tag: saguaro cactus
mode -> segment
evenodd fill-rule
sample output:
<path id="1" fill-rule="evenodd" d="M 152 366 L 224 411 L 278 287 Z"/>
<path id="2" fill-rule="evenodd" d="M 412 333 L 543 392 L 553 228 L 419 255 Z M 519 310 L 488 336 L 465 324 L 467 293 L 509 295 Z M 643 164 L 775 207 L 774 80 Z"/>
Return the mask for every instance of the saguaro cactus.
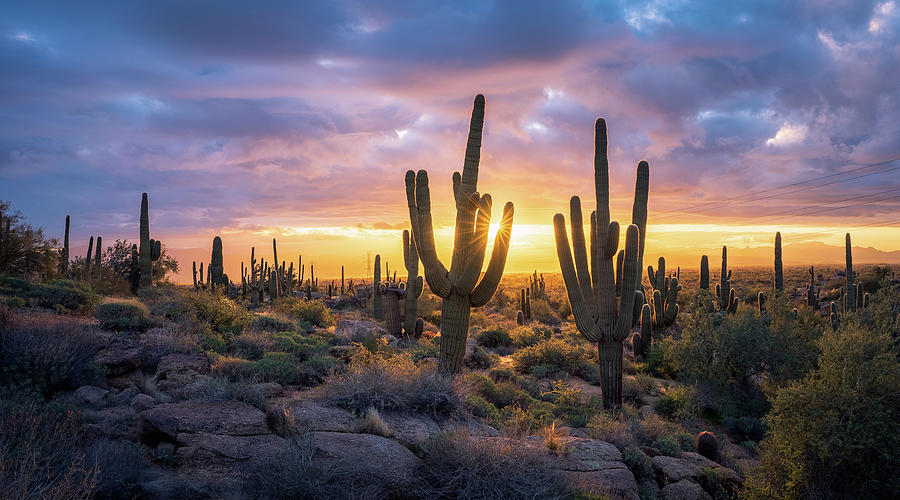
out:
<path id="1" fill-rule="evenodd" d="M 617 300 L 612 260 L 618 251 L 619 223 L 610 220 L 606 121 L 598 117 L 595 127 L 594 179 L 597 211 L 591 214 L 590 235 L 590 267 L 585 245 L 580 198 L 574 195 L 570 202 L 572 246 L 574 251 L 574 264 L 565 227 L 565 217 L 559 213 L 554 216 L 555 239 L 559 261 L 573 315 L 578 330 L 588 341 L 597 342 L 604 408 L 622 407 L 623 399 L 622 386 L 623 342 L 630 331 L 634 321 L 636 301 L 643 302 L 641 287 L 641 258 L 647 214 L 647 204 L 649 184 L 649 166 L 645 160 L 637 165 L 632 223 L 627 229 L 623 269 L 623 274 L 620 278 L 621 298 Z"/>
<path id="2" fill-rule="evenodd" d="M 818 309 L 818 292 L 815 288 L 815 280 L 814 267 L 810 266 L 808 270 L 810 277 L 810 283 L 807 288 L 807 292 L 806 296 L 807 300 L 807 304 L 814 309 Z"/>
<path id="3" fill-rule="evenodd" d="M 60 253 L 60 266 L 61 274 L 65 277 L 68 271 L 69 257 L 69 244 L 70 222 L 70 216 L 67 214 L 65 224 L 64 243 Z"/>
<path id="4" fill-rule="evenodd" d="M 852 250 L 850 233 L 846 233 L 845 240 L 845 257 L 846 261 L 845 274 L 846 283 L 845 290 L 845 311 L 856 311 L 858 303 L 858 288 L 855 281 L 855 276 L 852 265 Z"/>
<path id="5" fill-rule="evenodd" d="M 142 197 L 140 217 L 140 244 L 139 248 L 140 270 L 141 274 L 140 279 L 141 287 L 147 287 L 152 285 L 152 263 L 160 258 L 161 248 L 160 242 L 150 238 L 148 199 L 147 193 L 143 193 Z"/>
<path id="6" fill-rule="evenodd" d="M 757 297 L 758 313 L 760 317 L 765 316 L 767 313 L 766 306 L 765 306 L 767 298 L 764 292 L 759 292 Z"/>
<path id="7" fill-rule="evenodd" d="M 404 263 L 408 273 L 405 290 L 404 307 L 404 318 L 403 325 L 406 337 L 415 337 L 415 332 L 417 316 L 417 301 L 423 290 L 424 285 L 423 278 L 419 276 L 418 261 L 418 255 L 414 237 L 411 238 L 408 230 L 404 230 L 403 235 L 403 243 Z M 343 277 L 342 279 L 342 290 L 343 288 Z"/>
<path id="8" fill-rule="evenodd" d="M 459 373 L 463 363 L 471 308 L 484 306 L 495 292 L 504 271 L 513 221 L 513 204 L 509 201 L 505 206 L 488 268 L 479 283 L 479 277 L 483 265 L 491 216 L 492 199 L 489 194 L 479 195 L 477 189 L 485 105 L 484 97 L 479 94 L 475 99 L 470 125 L 462 175 L 457 171 L 453 176 L 453 188 L 457 211 L 453 254 L 449 271 L 438 258 L 434 243 L 428 175 L 425 170 L 407 172 L 405 178 L 407 198 L 413 234 L 431 292 L 442 298 L 440 359 L 439 368 L 446 373 Z"/>
<path id="9" fill-rule="evenodd" d="M 192 269 L 193 287 L 194 289 L 198 289 L 197 271 L 197 265 L 196 261 L 192 261 Z"/>
<path id="10" fill-rule="evenodd" d="M 722 252 L 722 265 L 720 279 L 720 283 L 716 284 L 716 294 L 717 300 L 716 305 L 716 309 L 723 312 L 730 313 L 736 312 L 737 306 L 737 300 L 735 293 L 730 284 L 731 275 L 731 271 L 727 269 L 727 247 L 723 245 Z"/>
<path id="11" fill-rule="evenodd" d="M 375 319 L 380 321 L 384 319 L 383 300 L 381 289 L 381 278 L 380 257 L 379 253 L 375 258 L 374 274 L 373 279 L 373 311 Z"/>
<path id="12" fill-rule="evenodd" d="M 211 259 L 209 266 L 211 277 L 210 286 L 214 288 L 218 286 L 228 285 L 224 280 L 223 242 L 219 236 L 215 236 L 213 241 Z"/>
<path id="13" fill-rule="evenodd" d="M 92 235 L 90 238 L 86 256 L 85 261 L 85 275 L 82 279 L 90 279 L 92 275 L 91 268 L 93 247 L 94 245 L 94 238 Z"/>
<path id="14" fill-rule="evenodd" d="M 649 354 L 653 342 L 652 329 L 653 327 L 651 306 L 648 304 L 644 304 L 641 309 L 640 332 L 641 345 L 640 346 L 640 353 L 635 348 L 635 354 L 639 354 L 646 358 Z"/>
<path id="15" fill-rule="evenodd" d="M 780 232 L 776 232 L 775 241 L 774 270 L 774 289 L 776 294 L 780 294 L 783 290 L 783 275 L 782 252 L 782 240 Z"/>
<path id="16" fill-rule="evenodd" d="M 665 261 L 664 257 L 660 257 L 658 261 L 658 268 L 655 273 L 653 267 L 648 265 L 648 278 L 653 289 L 649 302 L 652 312 L 653 325 L 657 327 L 666 327 L 671 326 L 675 322 L 679 309 L 677 302 L 677 296 L 682 287 L 679 283 L 680 268 L 676 275 L 668 276 L 665 273 Z"/>
<path id="17" fill-rule="evenodd" d="M 97 244 L 95 254 L 96 280 L 102 279 L 102 266 L 101 268 L 102 260 L 102 238 L 98 235 L 97 240 Z"/>
<path id="18" fill-rule="evenodd" d="M 701 258 L 700 271 L 699 288 L 702 289 L 709 290 L 709 261 L 707 256 L 703 255 Z"/>

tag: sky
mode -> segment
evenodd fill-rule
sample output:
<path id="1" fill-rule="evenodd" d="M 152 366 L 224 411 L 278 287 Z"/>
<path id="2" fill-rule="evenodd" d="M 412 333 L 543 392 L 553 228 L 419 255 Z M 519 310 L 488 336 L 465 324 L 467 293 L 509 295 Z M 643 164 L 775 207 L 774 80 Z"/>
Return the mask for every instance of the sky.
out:
<path id="1" fill-rule="evenodd" d="M 0 2 L 0 196 L 51 236 L 61 237 L 65 214 L 72 214 L 72 254 L 84 252 L 90 235 L 137 240 L 141 192 L 150 193 L 151 231 L 183 265 L 179 281 L 190 281 L 191 260 L 208 261 L 213 235 L 223 236 L 227 272 L 235 279 L 252 246 L 267 259 L 275 236 L 281 255 L 316 265 L 318 276 L 363 275 L 373 254 L 402 266 L 401 231 L 409 225 L 403 180 L 406 170 L 429 170 L 439 252 L 449 264 L 454 216 L 451 194 L 451 173 L 461 169 L 472 99 L 481 92 L 487 100 L 479 189 L 493 195 L 495 223 L 506 200 L 516 204 L 508 271 L 558 271 L 551 225 L 554 212 L 568 213 L 568 197 L 579 194 L 587 210 L 593 207 L 593 122 L 599 115 L 608 119 L 612 218 L 629 222 L 636 162 L 645 158 L 651 165 L 647 255 L 653 262 L 659 254 L 685 267 L 698 266 L 700 254 L 717 255 L 724 243 L 738 263 L 766 264 L 776 229 L 785 236 L 785 264 L 840 262 L 845 231 L 874 259 L 900 261 L 900 164 L 900 113 L 900 6 L 897 0 L 710 2 L 452 1 L 331 2 L 213 2 Z"/>

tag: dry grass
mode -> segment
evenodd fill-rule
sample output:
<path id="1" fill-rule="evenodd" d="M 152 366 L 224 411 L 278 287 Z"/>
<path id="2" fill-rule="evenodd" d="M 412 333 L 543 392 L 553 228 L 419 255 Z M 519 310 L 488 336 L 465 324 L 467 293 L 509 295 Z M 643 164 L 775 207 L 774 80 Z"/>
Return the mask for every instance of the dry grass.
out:
<path id="1" fill-rule="evenodd" d="M 366 412 L 364 416 L 359 423 L 357 430 L 361 433 L 365 433 L 377 435 L 383 437 L 389 438 L 393 436 L 394 432 L 381 416 L 378 410 L 371 406 Z"/>

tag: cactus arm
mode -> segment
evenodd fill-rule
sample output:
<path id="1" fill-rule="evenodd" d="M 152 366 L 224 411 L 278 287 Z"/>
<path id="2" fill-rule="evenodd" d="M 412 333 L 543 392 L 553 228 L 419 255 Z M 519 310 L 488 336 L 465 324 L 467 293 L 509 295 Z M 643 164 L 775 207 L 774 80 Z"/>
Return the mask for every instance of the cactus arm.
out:
<path id="1" fill-rule="evenodd" d="M 636 295 L 635 293 L 640 285 L 639 238 L 639 228 L 632 223 L 626 230 L 626 237 L 623 284 L 623 295 L 619 302 L 619 309 L 614 328 L 609 339 L 616 342 L 623 342 L 629 333 L 633 323 Z M 612 295 L 611 300 L 615 302 L 614 291 L 610 288 L 604 289 L 606 294 Z"/>
<path id="2" fill-rule="evenodd" d="M 413 295 L 415 298 L 419 298 L 421 295 L 423 291 L 424 285 L 423 277 L 421 276 L 417 276 L 416 278 L 415 285 L 415 289 Z"/>
<path id="3" fill-rule="evenodd" d="M 406 190 L 412 228 L 419 255 L 423 263 L 425 278 L 434 294 L 443 298 L 449 296 L 451 288 L 447 269 L 440 261 L 436 254 L 434 240 L 429 189 L 427 172 L 421 169 L 417 174 L 410 170 L 406 174 Z"/>
<path id="4" fill-rule="evenodd" d="M 621 287 L 622 285 L 621 280 L 621 276 L 623 272 L 624 256 L 624 250 L 620 250 L 617 255 L 616 272 L 615 280 L 616 294 L 619 298 L 621 295 Z"/>
<path id="5" fill-rule="evenodd" d="M 496 235 L 490 261 L 481 282 L 475 287 L 470 296 L 470 304 L 475 307 L 480 307 L 487 303 L 496 291 L 502 277 L 507 258 L 514 215 L 514 207 L 511 202 L 507 202 L 504 208 L 499 230 Z"/>
<path id="6" fill-rule="evenodd" d="M 571 235 L 576 276 L 584 298 L 593 302 L 594 294 L 592 288 L 591 276 L 586 253 L 582 215 L 580 200 L 579 196 L 573 196 L 570 201 L 570 209 Z M 594 251 L 600 244 L 599 231 L 597 237 L 598 244 L 594 246 Z"/>
<path id="7" fill-rule="evenodd" d="M 470 242 L 470 248 L 465 270 L 461 273 L 460 282 L 457 283 L 457 289 L 458 293 L 465 295 L 472 292 L 479 278 L 484 261 L 486 251 L 488 235 L 491 218 L 492 199 L 489 194 L 484 194 L 478 202 L 478 205 L 474 235 Z"/>
<path id="8" fill-rule="evenodd" d="M 667 289 L 667 295 L 665 303 L 666 307 L 665 314 L 665 324 L 669 325 L 673 324 L 677 316 L 678 311 L 677 298 L 678 292 L 680 288 L 677 277 L 674 277 L 669 280 L 669 285 Z"/>
<path id="9" fill-rule="evenodd" d="M 554 217 L 554 228 L 558 259 L 575 323 L 580 333 L 589 341 L 597 342 L 601 340 L 600 333 L 583 294 L 582 289 L 577 277 L 565 227 L 565 217 L 558 212 Z"/>
<path id="10" fill-rule="evenodd" d="M 632 214 L 632 223 L 638 227 L 639 232 L 638 269 L 638 284 L 642 281 L 641 275 L 646 237 L 647 219 L 647 209 L 649 194 L 649 165 L 647 161 L 641 160 L 636 168 L 635 191 Z"/>

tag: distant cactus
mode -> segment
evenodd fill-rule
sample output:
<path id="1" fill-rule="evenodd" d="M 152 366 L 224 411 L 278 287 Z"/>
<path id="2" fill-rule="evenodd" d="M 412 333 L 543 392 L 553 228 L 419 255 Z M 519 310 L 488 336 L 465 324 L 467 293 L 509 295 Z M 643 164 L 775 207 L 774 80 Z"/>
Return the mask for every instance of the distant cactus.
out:
<path id="1" fill-rule="evenodd" d="M 374 275 L 373 278 L 373 311 L 375 319 L 380 321 L 384 320 L 383 297 L 382 299 L 381 284 L 382 284 L 381 277 L 380 254 L 375 257 Z"/>
<path id="2" fill-rule="evenodd" d="M 91 278 L 92 274 L 91 268 L 93 247 L 94 245 L 94 238 L 92 235 L 90 238 L 86 256 L 85 261 L 85 274 L 84 279 L 88 279 Z"/>
<path id="3" fill-rule="evenodd" d="M 720 458 L 717 439 L 714 433 L 707 431 L 703 431 L 697 435 L 696 442 L 696 447 L 699 454 L 712 461 L 718 461 Z"/>
<path id="4" fill-rule="evenodd" d="M 776 232 L 775 241 L 774 272 L 774 289 L 776 294 L 780 294 L 783 290 L 783 275 L 782 252 L 782 240 L 780 232 Z"/>
<path id="5" fill-rule="evenodd" d="M 416 339 L 420 339 L 424 331 L 424 322 L 423 318 L 417 318 L 414 329 L 414 338 Z"/>
<path id="6" fill-rule="evenodd" d="M 396 337 L 400 337 L 403 330 L 400 300 L 403 295 L 405 295 L 405 291 L 398 287 L 392 284 L 381 284 L 381 294 L 383 304 L 385 328 L 388 333 Z"/>
<path id="7" fill-rule="evenodd" d="M 857 308 L 857 288 L 855 280 L 855 275 L 852 266 L 852 250 L 850 233 L 846 233 L 845 240 L 845 259 L 846 263 L 845 272 L 846 285 L 845 288 L 845 301 L 844 305 L 845 311 L 855 311 Z"/>
<path id="8" fill-rule="evenodd" d="M 655 273 L 653 267 L 648 265 L 648 278 L 653 289 L 649 303 L 652 309 L 653 325 L 660 328 L 671 326 L 675 322 L 679 308 L 677 304 L 677 296 L 682 287 L 679 283 L 678 274 L 680 274 L 680 269 L 676 275 L 670 276 L 665 276 L 665 259 L 661 256 L 658 261 L 658 268 Z"/>
<path id="9" fill-rule="evenodd" d="M 96 279 L 98 280 L 102 279 L 102 239 L 99 235 L 97 238 L 97 245 L 95 253 L 95 257 Z"/>
<path id="10" fill-rule="evenodd" d="M 192 261 L 192 269 L 193 287 L 194 289 L 198 289 L 197 270 L 197 265 L 196 261 Z"/>
<path id="11" fill-rule="evenodd" d="M 544 279 L 543 274 L 538 275 L 537 271 L 535 270 L 532 276 L 529 276 L 529 286 L 532 299 L 533 298 L 546 298 L 545 291 L 545 283 Z"/>
<path id="12" fill-rule="evenodd" d="M 67 275 L 70 255 L 69 252 L 70 249 L 69 244 L 70 222 L 70 216 L 66 216 L 63 248 L 60 251 L 60 269 L 61 273 L 64 277 Z"/>
<path id="13" fill-rule="evenodd" d="M 730 281 L 731 277 L 731 271 L 727 269 L 727 247 L 723 245 L 722 252 L 722 268 L 720 278 L 720 282 L 716 286 L 715 292 L 717 297 L 716 308 L 719 312 L 734 313 L 737 309 L 737 299 L 734 291 L 731 287 Z"/>
<path id="14" fill-rule="evenodd" d="M 636 173 L 635 192 L 631 224 L 626 231 L 620 298 L 616 299 L 616 287 L 612 259 L 617 254 L 619 239 L 619 223 L 610 220 L 609 205 L 609 182 L 606 123 L 604 119 L 598 118 L 595 124 L 594 176 L 597 211 L 590 216 L 590 261 L 586 250 L 580 198 L 574 195 L 570 202 L 572 248 L 570 249 L 564 216 L 560 213 L 554 215 L 554 230 L 558 257 L 569 301 L 578 331 L 588 340 L 597 343 L 604 409 L 620 408 L 623 403 L 622 379 L 623 361 L 623 342 L 628 335 L 635 320 L 635 302 L 644 303 L 641 291 L 642 257 L 646 228 L 649 181 L 649 165 L 644 161 L 639 162 Z M 593 273 L 588 265 L 593 263 Z"/>
<path id="15" fill-rule="evenodd" d="M 224 272 L 223 247 L 221 238 L 219 236 L 215 236 L 213 240 L 211 259 L 209 266 L 211 276 L 211 280 L 209 284 L 211 288 L 227 285 L 223 280 Z"/>
<path id="16" fill-rule="evenodd" d="M 525 322 L 524 314 L 522 310 L 517 310 L 516 319 L 516 323 L 518 326 L 522 326 L 526 323 Z"/>
<path id="17" fill-rule="evenodd" d="M 806 296 L 808 305 L 815 310 L 818 309 L 818 302 L 819 294 L 820 290 L 816 290 L 815 285 L 815 280 L 814 267 L 810 265 L 808 271 L 810 278 L 810 282 L 807 288 Z"/>
<path id="18" fill-rule="evenodd" d="M 829 314 L 831 325 L 833 330 L 837 330 L 839 323 L 839 318 L 835 302 L 830 302 L 830 314 Z"/>
<path id="19" fill-rule="evenodd" d="M 340 293 L 342 297 L 345 293 L 345 282 L 344 271 L 344 267 L 342 264 L 341 269 L 341 280 Z"/>
<path id="20" fill-rule="evenodd" d="M 161 250 L 161 246 L 160 242 L 150 238 L 150 232 L 148 202 L 148 198 L 147 193 L 143 193 L 142 197 L 140 217 L 140 244 L 139 248 L 140 270 L 141 275 L 140 277 L 141 287 L 147 287 L 152 286 L 152 263 L 156 261 L 160 258 Z"/>
<path id="21" fill-rule="evenodd" d="M 453 253 L 450 271 L 439 261 L 434 243 L 428 173 L 424 170 L 407 172 L 405 180 L 410 219 L 417 248 L 423 264 L 426 280 L 432 293 L 442 298 L 440 360 L 438 365 L 444 373 L 458 373 L 463 365 L 471 308 L 484 306 L 492 298 L 502 276 L 508 251 L 514 212 L 512 203 L 506 203 L 488 267 L 479 283 L 486 248 L 491 216 L 492 201 L 490 195 L 478 195 L 477 186 L 485 103 L 483 95 L 478 95 L 475 99 L 471 120 L 462 175 L 457 172 L 453 177 L 453 188 L 457 212 Z"/>
<path id="22" fill-rule="evenodd" d="M 707 256 L 704 254 L 701 258 L 700 270 L 699 289 L 709 290 L 709 279 L 710 275 L 709 270 L 709 261 Z"/>
<path id="23" fill-rule="evenodd" d="M 404 319 L 403 324 L 406 337 L 415 337 L 415 331 L 416 320 L 418 319 L 417 308 L 418 299 L 423 291 L 424 285 L 423 279 L 419 274 L 419 269 L 418 265 L 419 259 L 414 237 L 410 237 L 409 230 L 403 230 L 403 245 L 404 263 L 408 274 L 406 283 L 404 299 Z"/>
<path id="24" fill-rule="evenodd" d="M 757 297 L 758 313 L 760 317 L 767 315 L 766 304 L 767 299 L 765 293 L 759 292 Z"/>
<path id="25" fill-rule="evenodd" d="M 631 344 L 632 342 L 632 350 L 635 356 L 642 356 L 643 350 L 643 341 L 641 333 L 637 332 L 632 335 Z"/>
<path id="26" fill-rule="evenodd" d="M 523 317 L 525 323 L 529 322 L 532 318 L 531 299 L 530 290 L 526 288 L 522 288 L 520 291 L 519 304 L 519 310 L 523 312 Z"/>

